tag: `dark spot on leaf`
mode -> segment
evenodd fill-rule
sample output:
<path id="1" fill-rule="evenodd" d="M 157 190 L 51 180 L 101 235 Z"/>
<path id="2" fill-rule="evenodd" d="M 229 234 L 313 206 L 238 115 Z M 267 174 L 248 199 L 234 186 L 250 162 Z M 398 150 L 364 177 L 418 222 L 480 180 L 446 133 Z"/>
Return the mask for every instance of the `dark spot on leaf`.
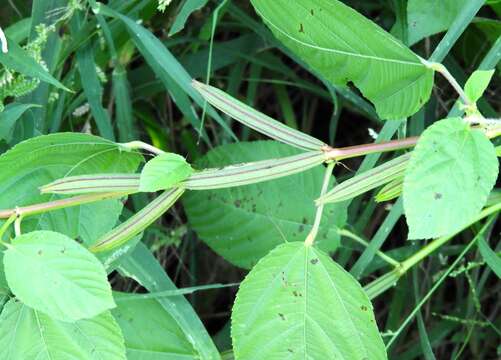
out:
<path id="1" fill-rule="evenodd" d="M 304 27 L 302 23 L 300 23 L 299 30 L 300 33 L 304 33 Z"/>
<path id="2" fill-rule="evenodd" d="M 319 260 L 316 258 L 315 259 L 311 259 L 310 262 L 311 264 L 316 265 L 317 264 Z"/>
<path id="3" fill-rule="evenodd" d="M 241 204 L 241 200 L 238 200 L 238 199 L 234 201 L 234 205 L 238 208 L 240 208 Z"/>
<path id="4" fill-rule="evenodd" d="M 300 225 L 298 230 L 300 234 L 301 233 L 304 231 L 304 225 Z"/>
<path id="5" fill-rule="evenodd" d="M 302 224 L 306 225 L 307 223 L 307 218 L 303 217 L 302 222 Z"/>
<path id="6" fill-rule="evenodd" d="M 63 247 L 60 252 L 62 253 L 60 254 L 65 254 L 66 249 L 67 248 Z"/>
<path id="7" fill-rule="evenodd" d="M 310 12 L 313 17 L 314 15 L 314 10 L 312 9 L 310 9 Z"/>
<path id="8" fill-rule="evenodd" d="M 285 315 L 281 313 L 278 313 L 279 317 L 284 321 L 286 320 Z"/>
<path id="9" fill-rule="evenodd" d="M 363 305 L 361 305 L 360 308 L 362 311 L 368 311 L 368 310 L 367 306 Z"/>
<path id="10" fill-rule="evenodd" d="M 252 212 L 255 213 L 256 211 L 256 204 L 253 204 L 252 207 Z"/>
<path id="11" fill-rule="evenodd" d="M 434 199 L 437 200 L 442 199 L 443 195 L 440 193 L 434 193 Z"/>
<path id="12" fill-rule="evenodd" d="M 298 292 L 294 290 L 292 293 L 294 297 L 298 297 L 299 296 Z"/>
<path id="13" fill-rule="evenodd" d="M 289 348 L 288 348 L 287 350 L 291 353 L 295 352 L 291 349 Z"/>
<path id="14" fill-rule="evenodd" d="M 38 250 L 37 254 L 40 256 L 42 255 L 42 250 Z"/>

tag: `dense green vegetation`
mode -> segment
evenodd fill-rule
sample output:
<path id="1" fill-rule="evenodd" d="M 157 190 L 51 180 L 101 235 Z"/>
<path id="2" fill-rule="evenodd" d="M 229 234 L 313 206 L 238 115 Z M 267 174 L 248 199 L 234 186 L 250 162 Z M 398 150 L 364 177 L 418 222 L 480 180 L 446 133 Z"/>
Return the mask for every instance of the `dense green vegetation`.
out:
<path id="1" fill-rule="evenodd" d="M 493 359 L 501 356 L 500 304 L 501 246 L 497 221 L 501 208 L 501 194 L 498 188 L 500 120 L 501 1 L 495 0 L 299 0 L 109 0 L 6 0 L 0 15 L 0 360 L 133 359 Z"/>

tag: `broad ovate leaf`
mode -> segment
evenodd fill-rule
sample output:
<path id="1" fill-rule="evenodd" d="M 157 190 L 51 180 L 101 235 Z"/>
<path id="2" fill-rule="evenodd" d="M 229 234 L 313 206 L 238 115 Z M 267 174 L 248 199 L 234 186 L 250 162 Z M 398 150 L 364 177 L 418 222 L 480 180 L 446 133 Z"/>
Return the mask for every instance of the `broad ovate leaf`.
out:
<path id="1" fill-rule="evenodd" d="M 323 76 L 334 84 L 343 85 L 351 81 L 375 106 L 380 117 L 384 119 L 397 119 L 413 115 L 429 98 L 433 84 L 433 71 L 425 66 L 419 57 L 395 38 L 377 25 L 338 0 L 312 0 L 292 1 L 284 0 L 252 0 L 255 9 L 279 40 L 315 71 Z"/>
<path id="2" fill-rule="evenodd" d="M 287 243 L 279 246 L 259 261 L 247 276 L 240 286 L 232 313 L 232 336 L 235 356 L 236 360 L 265 359 L 387 359 L 385 347 L 377 327 L 371 303 L 361 286 L 354 278 L 322 251 L 302 243 Z"/>
<path id="3" fill-rule="evenodd" d="M 62 196 L 51 194 L 41 194 L 39 188 L 58 179 L 78 175 L 112 173 L 134 173 L 142 159 L 141 155 L 135 152 L 125 151 L 116 143 L 91 135 L 80 133 L 59 133 L 44 136 L 36 137 L 20 143 L 0 156 L 0 190 L 0 209 L 7 209 L 60 199 Z M 82 211 L 80 205 L 26 218 L 23 222 L 23 231 L 42 230 L 50 230 L 63 233 L 75 239 L 80 233 L 80 219 Z M 85 214 L 94 222 L 101 221 L 101 214 L 95 213 Z"/>
<path id="4" fill-rule="evenodd" d="M 472 103 L 476 103 L 482 96 L 487 88 L 494 74 L 495 70 L 476 70 L 470 77 L 466 83 L 464 88 L 466 96 Z"/>
<path id="5" fill-rule="evenodd" d="M 165 153 L 157 156 L 146 163 L 141 173 L 139 190 L 145 192 L 153 192 L 170 188 L 188 178 L 192 172 L 191 166 L 186 162 L 185 158 L 177 154 L 171 153 Z"/>
<path id="6" fill-rule="evenodd" d="M 112 312 L 121 328 L 124 336 L 127 352 L 127 358 L 130 360 L 143 360 L 184 359 L 193 359 L 198 358 L 198 354 L 188 340 L 176 321 L 162 306 L 156 299 L 143 299 L 133 294 L 115 293 L 114 296 L 117 302 L 117 307 Z"/>
<path id="7" fill-rule="evenodd" d="M 488 196 L 496 181 L 498 174 L 498 163 L 494 147 L 487 137 L 479 130 L 473 129 L 460 118 L 449 118 L 437 122 L 425 130 L 414 151 L 408 166 L 404 180 L 403 192 L 405 213 L 409 227 L 409 239 L 427 239 L 452 234 L 462 229 L 474 218 L 486 203 Z"/>
<path id="8" fill-rule="evenodd" d="M 108 310 L 93 318 L 70 323 L 56 320 L 41 312 L 30 308 L 16 299 L 11 299 L 6 305 L 0 317 L 0 359 L 25 360 L 31 359 L 44 360 L 94 360 L 98 359 L 115 360 L 126 360 L 124 341 L 119 327 Z"/>
<path id="9" fill-rule="evenodd" d="M 55 319 L 70 322 L 87 318 L 91 318 L 115 306 L 105 269 L 98 259 L 82 246 L 65 235 L 49 231 L 36 231 L 18 236 L 14 239 L 5 253 L 3 261 L 8 284 L 13 294 L 28 306 L 45 313 Z"/>
<path id="10" fill-rule="evenodd" d="M 285 177 L 260 183 L 223 189 L 202 191 L 189 191 L 183 199 L 189 222 L 200 238 L 219 254 L 232 263 L 243 268 L 250 268 L 262 257 L 279 244 L 286 242 L 303 241 L 310 230 L 314 221 L 316 209 L 314 201 L 320 193 L 325 170 L 321 165 L 306 171 Z M 301 153 L 292 147 L 273 141 L 258 141 L 224 145 L 211 151 L 197 164 L 202 168 L 212 168 L 245 162 L 283 158 Z M 334 251 L 339 244 L 338 229 L 344 226 L 347 216 L 345 203 L 326 204 L 318 239 L 319 246 L 326 251 Z"/>

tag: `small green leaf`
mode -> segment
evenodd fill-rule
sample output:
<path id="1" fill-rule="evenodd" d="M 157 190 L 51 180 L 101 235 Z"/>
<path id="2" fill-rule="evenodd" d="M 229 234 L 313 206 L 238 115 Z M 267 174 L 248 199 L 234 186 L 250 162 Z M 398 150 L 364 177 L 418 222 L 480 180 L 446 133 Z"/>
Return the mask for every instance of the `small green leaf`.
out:
<path id="1" fill-rule="evenodd" d="M 3 259 L 7 281 L 12 292 L 23 302 L 34 309 L 41 311 L 58 320 L 70 322 L 93 317 L 115 306 L 110 287 L 104 267 L 95 256 L 75 241 L 62 234 L 48 231 L 36 231 L 16 237 L 5 254 Z"/>
<path id="2" fill-rule="evenodd" d="M 467 97 L 472 103 L 476 103 L 482 96 L 487 88 L 494 74 L 495 70 L 477 70 L 470 76 L 465 86 L 465 93 Z"/>
<path id="3" fill-rule="evenodd" d="M 493 145 L 481 131 L 472 128 L 460 118 L 449 118 L 435 123 L 424 132 L 412 154 L 405 177 L 403 191 L 405 213 L 409 227 L 409 239 L 425 239 L 448 235 L 460 230 L 474 218 L 486 203 L 488 196 L 496 181 L 498 174 L 498 162 Z"/>
<path id="4" fill-rule="evenodd" d="M 247 276 L 240 286 L 232 313 L 232 337 L 236 359 L 369 359 L 374 360 L 387 358 L 385 347 L 377 327 L 371 303 L 361 286 L 355 279 L 325 253 L 303 243 L 288 243 L 280 245 L 259 261 Z"/>
<path id="5" fill-rule="evenodd" d="M 157 156 L 146 163 L 141 173 L 139 190 L 143 192 L 153 192 L 168 189 L 178 184 L 189 177 L 193 171 L 189 163 L 187 163 L 184 157 L 173 153 L 165 153 Z"/>
<path id="6" fill-rule="evenodd" d="M 109 311 L 103 313 L 91 319 L 80 320 L 73 323 L 64 322 L 53 319 L 42 312 L 32 309 L 15 299 L 11 299 L 6 305 L 0 317 L 0 358 L 7 360 L 28 360 L 32 359 L 43 360 L 92 360 L 103 359 L 110 360 L 126 360 L 124 340 L 120 328 Z"/>

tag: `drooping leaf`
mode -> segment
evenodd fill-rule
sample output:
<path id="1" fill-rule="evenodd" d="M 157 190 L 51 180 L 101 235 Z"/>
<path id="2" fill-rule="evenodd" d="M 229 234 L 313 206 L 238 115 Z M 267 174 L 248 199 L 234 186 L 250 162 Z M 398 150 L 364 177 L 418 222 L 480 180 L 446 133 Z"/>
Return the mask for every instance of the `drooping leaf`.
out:
<path id="1" fill-rule="evenodd" d="M 186 162 L 185 158 L 177 154 L 171 153 L 164 153 L 155 157 L 146 163 L 141 173 L 139 190 L 145 192 L 153 192 L 170 188 L 186 179 L 191 175 L 192 171 L 190 164 Z"/>
<path id="2" fill-rule="evenodd" d="M 321 166 L 307 171 L 271 181 L 226 189 L 188 192 L 183 200 L 189 221 L 201 239 L 220 255 L 237 266 L 249 268 L 276 246 L 285 242 L 304 241 L 313 223 L 316 208 L 314 202 L 320 193 L 324 172 Z M 202 167 L 217 167 L 244 161 L 248 162 L 294 155 L 299 152 L 293 148 L 273 141 L 259 141 L 255 142 L 232 144 L 219 147 L 209 153 L 198 165 Z M 328 204 L 325 209 L 319 237 L 319 245 L 328 252 L 338 247 L 339 239 L 337 228 L 343 226 L 346 220 L 346 204 Z"/>
<path id="3" fill-rule="evenodd" d="M 464 88 L 466 96 L 472 103 L 476 103 L 482 96 L 487 88 L 494 74 L 495 70 L 477 70 L 471 75 L 466 83 Z"/>
<path id="4" fill-rule="evenodd" d="M 120 328 L 109 311 L 103 313 L 96 317 L 71 323 L 59 321 L 51 318 L 42 312 L 32 309 L 15 299 L 11 299 L 6 305 L 0 317 L 0 359 L 25 360 L 29 359 L 46 360 L 67 360 L 71 359 L 86 360 L 104 359 L 109 360 L 126 360 L 124 341 Z"/>
<path id="5" fill-rule="evenodd" d="M 198 356 L 191 343 L 187 340 L 185 335 L 170 314 L 154 299 L 139 299 L 138 295 L 115 293 L 114 296 L 117 302 L 117 307 L 112 312 L 121 328 L 124 336 L 127 352 L 127 358 L 130 360 L 141 360 L 146 359 L 153 360 L 176 359 L 197 359 Z"/>
<path id="6" fill-rule="evenodd" d="M 66 87 L 57 80 L 41 65 L 34 59 L 22 48 L 13 41 L 8 41 L 8 52 L 4 53 L 0 50 L 0 63 L 7 67 L 20 73 L 31 77 L 40 79 L 40 80 L 65 90 L 70 91 Z"/>
<path id="7" fill-rule="evenodd" d="M 232 313 L 232 335 L 235 359 L 387 359 L 385 347 L 376 325 L 371 303 L 361 286 L 354 278 L 322 251 L 302 243 L 288 243 L 279 246 L 259 261 L 247 276 L 240 286 Z"/>
<path id="8" fill-rule="evenodd" d="M 252 0 L 255 9 L 279 40 L 315 70 L 334 84 L 344 85 L 351 80 L 370 101 L 374 103 L 379 116 L 384 119 L 397 119 L 413 115 L 429 98 L 433 83 L 433 71 L 427 68 L 418 56 L 373 22 L 337 0 L 304 0 L 300 2 L 292 2 L 285 0 L 270 1 L 266 0 Z"/>
<path id="9" fill-rule="evenodd" d="M 469 223 L 485 204 L 498 176 L 498 162 L 493 145 L 480 130 L 472 129 L 460 118 L 449 118 L 435 123 L 424 132 L 413 153 L 405 175 L 403 191 L 405 213 L 409 227 L 409 239 L 425 239 L 448 235 L 460 230 Z"/>
<path id="10" fill-rule="evenodd" d="M 37 231 L 18 236 L 12 242 L 5 254 L 3 260 L 7 281 L 12 292 L 24 303 L 32 308 L 43 312 L 55 319 L 69 322 L 94 317 L 108 309 L 115 307 L 107 277 L 104 267 L 95 256 L 78 243 L 62 234 L 48 231 Z"/>
<path id="11" fill-rule="evenodd" d="M 408 31 L 408 39 L 410 46 L 429 36 L 442 32 L 448 29 L 462 9 L 469 0 L 408 0 L 407 11 Z"/>
<path id="12" fill-rule="evenodd" d="M 202 8 L 207 4 L 208 0 L 186 0 L 176 17 L 174 22 L 169 32 L 169 36 L 172 36 L 184 29 L 187 20 L 190 15 L 194 12 Z"/>
<path id="13" fill-rule="evenodd" d="M 501 279 L 501 257 L 494 251 L 490 248 L 484 237 L 478 237 L 477 244 L 481 254 L 483 258 L 487 264 L 493 271 L 497 276 L 497 277 Z"/>
<path id="14" fill-rule="evenodd" d="M 31 104 L 11 103 L 13 104 L 8 104 L 2 112 L 0 112 L 0 140 L 10 141 L 12 136 L 12 132 L 17 120 L 21 117 L 24 112 L 33 107 L 35 107 L 38 105 Z"/>
<path id="15" fill-rule="evenodd" d="M 38 188 L 57 179 L 75 175 L 109 173 L 117 172 L 134 173 L 143 157 L 137 153 L 123 151 L 116 143 L 97 137 L 80 133 L 61 133 L 38 137 L 22 142 L 0 156 L 0 189 L 0 209 L 7 209 L 59 199 L 59 195 L 41 194 Z M 79 233 L 80 207 L 77 206 L 23 219 L 23 231 L 28 232 L 34 230 L 45 229 L 63 233 L 74 239 Z M 94 217 L 94 221 L 101 221 Z"/>

